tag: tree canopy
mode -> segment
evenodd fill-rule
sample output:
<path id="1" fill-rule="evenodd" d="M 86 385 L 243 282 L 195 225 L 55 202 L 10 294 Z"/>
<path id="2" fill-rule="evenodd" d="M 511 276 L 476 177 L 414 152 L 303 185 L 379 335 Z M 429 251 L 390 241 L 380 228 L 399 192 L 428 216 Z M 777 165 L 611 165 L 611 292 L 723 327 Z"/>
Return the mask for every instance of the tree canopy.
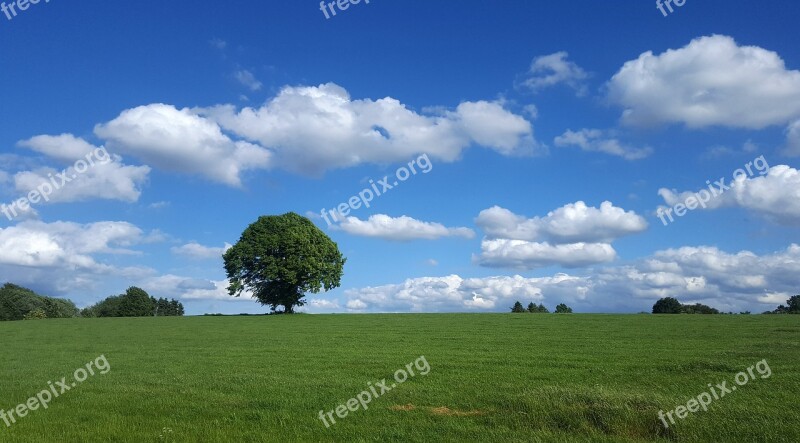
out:
<path id="1" fill-rule="evenodd" d="M 336 244 L 306 217 L 291 212 L 278 216 L 263 216 L 246 228 L 238 242 L 223 255 L 228 280 L 230 284 L 228 290 L 231 296 L 239 296 L 247 290 L 263 305 L 269 305 L 274 312 L 279 306 L 284 308 L 283 313 L 292 314 L 295 306 L 304 306 L 304 294 L 330 290 L 339 287 L 345 261 Z"/>
<path id="2" fill-rule="evenodd" d="M 138 317 L 161 316 L 184 316 L 184 306 L 178 301 L 161 298 L 157 300 L 149 295 L 146 291 L 137 287 L 131 287 L 126 290 L 125 294 L 115 296 L 111 296 L 100 302 L 81 311 L 82 317 Z"/>
<path id="3" fill-rule="evenodd" d="M 75 317 L 78 313 L 78 309 L 72 301 L 64 299 L 42 296 L 29 289 L 10 283 L 6 283 L 0 290 L 0 321 L 21 320 L 27 317 L 32 318 L 64 318 Z"/>
<path id="4" fill-rule="evenodd" d="M 560 304 L 556 306 L 555 313 L 560 314 L 558 313 L 564 314 L 573 313 L 573 311 L 570 307 L 563 303 L 560 303 Z"/>
<path id="5" fill-rule="evenodd" d="M 703 304 L 697 303 L 690 305 L 681 304 L 678 300 L 672 297 L 666 297 L 658 300 L 654 305 L 652 311 L 653 314 L 718 314 L 721 312 L 716 309 Z"/>
<path id="6" fill-rule="evenodd" d="M 520 301 L 516 301 L 511 310 L 512 313 L 523 313 L 527 312 Z"/>
<path id="7" fill-rule="evenodd" d="M 781 305 L 773 311 L 768 311 L 764 314 L 800 314 L 800 295 L 794 295 L 787 300 L 787 306 Z"/>

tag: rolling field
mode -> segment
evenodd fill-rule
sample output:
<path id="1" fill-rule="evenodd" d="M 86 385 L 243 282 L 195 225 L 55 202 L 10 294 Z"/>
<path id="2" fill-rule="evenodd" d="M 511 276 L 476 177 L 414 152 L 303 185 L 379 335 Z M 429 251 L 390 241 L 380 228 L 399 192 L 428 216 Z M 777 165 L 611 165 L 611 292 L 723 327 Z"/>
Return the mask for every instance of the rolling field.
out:
<path id="1" fill-rule="evenodd" d="M 30 411 L 9 428 L 0 420 L 0 441 L 18 442 L 305 441 L 621 441 L 800 441 L 800 316 L 705 316 L 481 314 L 321 315 L 115 319 L 75 319 L 0 323 L 0 409 L 9 411 L 63 377 L 73 381 L 73 371 L 104 355 L 110 367 L 105 375 L 97 372 L 50 402 L 48 408 Z M 672 410 L 709 389 L 708 383 L 733 385 L 736 374 L 766 358 L 771 374 L 768 378 L 756 377 L 732 392 L 665 429 L 657 412 Z M 425 376 L 414 366 L 415 375 L 356 410 L 327 428 L 319 418 L 319 410 L 331 411 L 383 379 L 394 382 L 393 374 L 424 356 L 430 368 Z"/>

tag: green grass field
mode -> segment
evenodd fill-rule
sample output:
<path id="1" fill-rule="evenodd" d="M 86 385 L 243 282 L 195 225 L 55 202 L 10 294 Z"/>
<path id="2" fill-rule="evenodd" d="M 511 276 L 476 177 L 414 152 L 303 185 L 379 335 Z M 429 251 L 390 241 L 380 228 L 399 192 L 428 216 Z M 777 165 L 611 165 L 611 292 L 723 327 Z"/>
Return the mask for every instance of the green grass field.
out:
<path id="1" fill-rule="evenodd" d="M 0 442 L 300 441 L 701 441 L 800 442 L 800 316 L 663 316 L 641 315 L 426 314 L 422 315 L 322 315 L 53 320 L 1 323 L 0 409 L 11 410 L 62 377 L 72 380 L 74 370 L 104 354 L 112 369 L 105 375 L 97 374 L 50 402 L 49 408 L 32 411 L 9 428 L 0 420 Z M 768 379 L 759 377 L 665 430 L 657 416 L 708 390 L 707 383 L 733 382 L 735 374 L 765 358 L 773 374 Z M 319 410 L 329 411 L 351 398 L 424 355 L 431 368 L 427 376 L 417 375 L 371 402 L 368 410 L 359 409 L 327 429 L 318 417 Z"/>

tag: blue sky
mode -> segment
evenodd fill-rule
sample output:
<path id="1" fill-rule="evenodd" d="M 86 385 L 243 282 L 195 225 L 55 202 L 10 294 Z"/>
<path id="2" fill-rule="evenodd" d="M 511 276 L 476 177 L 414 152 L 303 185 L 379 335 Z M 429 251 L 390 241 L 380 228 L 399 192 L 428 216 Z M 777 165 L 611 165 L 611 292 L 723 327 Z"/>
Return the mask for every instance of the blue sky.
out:
<path id="1" fill-rule="evenodd" d="M 0 201 L 8 207 L 21 198 L 38 201 L 11 217 L 0 214 L 0 279 L 73 300 L 82 307 L 136 284 L 154 295 L 182 299 L 188 314 L 266 312 L 254 300 L 228 298 L 220 255 L 257 216 L 295 212 L 308 216 L 335 241 L 348 260 L 340 289 L 308 297 L 307 312 L 503 312 L 516 301 L 571 305 L 577 312 L 635 312 L 648 310 L 659 297 L 670 296 L 731 311 L 772 309 L 797 292 L 800 267 L 800 55 L 796 25 L 800 8 L 795 2 L 740 3 L 690 0 L 665 17 L 651 1 L 583 2 L 439 2 L 374 0 L 352 5 L 326 20 L 318 2 L 74 2 L 55 0 L 33 5 L 10 19 L 0 12 Z M 330 227 L 319 214 L 323 208 L 332 209 L 422 155 L 430 166 Z M 664 226 L 662 218 L 707 195 L 707 202 Z M 45 202 L 33 193 L 45 183 L 58 184 Z M 707 185 L 725 177 L 724 187 Z M 54 178 L 63 170 L 70 182 Z"/>

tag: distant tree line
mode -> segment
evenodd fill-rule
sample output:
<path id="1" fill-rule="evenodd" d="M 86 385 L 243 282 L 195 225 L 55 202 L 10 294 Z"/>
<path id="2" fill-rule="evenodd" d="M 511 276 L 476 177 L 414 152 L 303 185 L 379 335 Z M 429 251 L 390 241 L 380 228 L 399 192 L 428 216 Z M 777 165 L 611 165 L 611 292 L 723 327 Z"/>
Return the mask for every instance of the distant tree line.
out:
<path id="1" fill-rule="evenodd" d="M 0 289 L 0 321 L 7 321 L 83 317 L 137 317 L 160 316 L 184 316 L 184 307 L 179 301 L 162 298 L 156 299 L 140 288 L 134 287 L 129 288 L 125 293 L 117 296 L 113 296 L 80 311 L 72 301 L 65 299 L 42 296 L 29 289 L 10 283 L 5 283 Z"/>
<path id="2" fill-rule="evenodd" d="M 717 309 L 698 303 L 691 305 L 685 305 L 680 303 L 677 299 L 671 297 L 667 297 L 658 300 L 654 305 L 652 310 L 653 314 L 721 314 Z M 773 311 L 767 311 L 763 314 L 800 314 L 800 295 L 791 296 L 787 301 L 787 306 L 781 305 Z M 739 314 L 751 314 L 748 310 Z"/>
<path id="3" fill-rule="evenodd" d="M 794 295 L 787 300 L 787 306 L 781 305 L 773 311 L 767 311 L 763 314 L 800 314 L 800 295 Z"/>
<path id="4" fill-rule="evenodd" d="M 169 300 L 162 298 L 156 299 L 140 288 L 136 287 L 129 287 L 124 294 L 109 297 L 104 300 L 82 310 L 80 314 L 84 317 L 137 317 L 160 316 L 184 316 L 184 306 L 178 301 L 173 299 Z"/>
<path id="5" fill-rule="evenodd" d="M 0 321 L 11 321 L 27 319 L 60 318 L 76 317 L 79 311 L 75 304 L 69 300 L 49 297 L 39 295 L 29 289 L 9 283 L 6 283 L 0 290 Z"/>
<path id="6" fill-rule="evenodd" d="M 541 302 L 538 306 L 532 302 L 528 305 L 527 309 L 523 307 L 522 302 L 517 301 L 511 309 L 511 313 L 548 313 L 550 312 Z M 565 304 L 561 302 L 556 308 L 555 313 L 573 313 L 572 309 Z"/>

